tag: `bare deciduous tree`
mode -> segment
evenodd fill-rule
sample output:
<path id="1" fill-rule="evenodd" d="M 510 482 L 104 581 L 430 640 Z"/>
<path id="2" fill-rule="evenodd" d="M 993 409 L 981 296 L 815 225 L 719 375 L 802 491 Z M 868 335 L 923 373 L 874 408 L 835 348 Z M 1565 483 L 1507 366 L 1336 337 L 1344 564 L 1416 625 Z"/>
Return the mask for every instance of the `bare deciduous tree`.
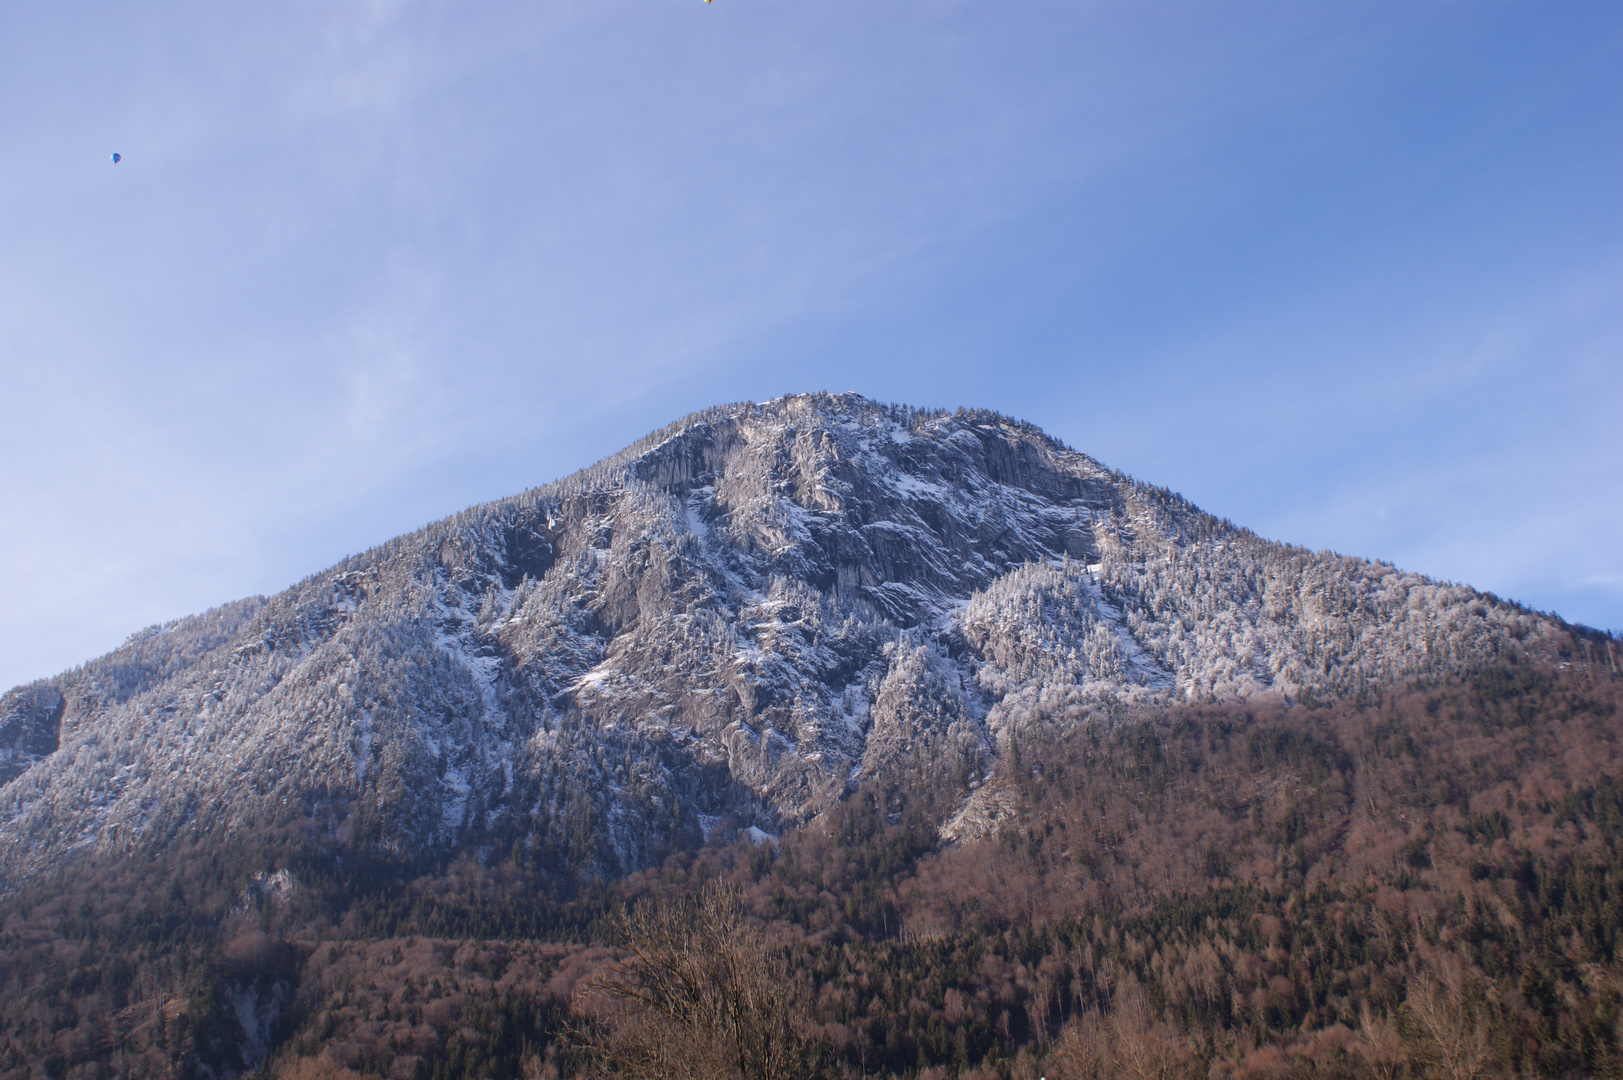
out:
<path id="1" fill-rule="evenodd" d="M 1457 957 L 1441 956 L 1431 970 L 1422 971 L 1410 980 L 1404 1007 L 1419 1059 L 1428 1075 L 1448 1080 L 1477 1080 L 1490 1075 L 1492 1062 L 1489 1004 L 1475 989 L 1469 972 Z"/>
<path id="2" fill-rule="evenodd" d="M 1188 1074 L 1190 1062 L 1187 1044 L 1173 1025 L 1156 1018 L 1134 986 L 1118 993 L 1108 1016 L 1092 1013 L 1067 1026 L 1047 1060 L 1051 1070 L 1064 1080 L 1173 1080 Z"/>
<path id="3" fill-rule="evenodd" d="M 712 884 L 697 898 L 644 904 L 620 916 L 615 927 L 626 951 L 623 960 L 584 988 L 577 1002 L 588 1019 L 581 1032 L 586 1049 L 603 1073 L 626 1078 L 777 1080 L 805 1080 L 816 1073 L 822 1054 L 820 1043 L 809 1034 L 809 989 L 781 951 L 772 947 L 748 922 L 737 893 Z"/>
<path id="4" fill-rule="evenodd" d="M 1374 1080 L 1395 1080 L 1406 1061 L 1400 1036 L 1396 1030 L 1386 1019 L 1373 1017 L 1367 1003 L 1361 1009 L 1359 1029 L 1351 1051 L 1362 1072 Z"/>
<path id="5" fill-rule="evenodd" d="M 277 1080 L 363 1080 L 361 1074 L 350 1069 L 337 1065 L 323 1055 L 312 1057 L 290 1058 L 282 1062 L 275 1068 L 274 1075 Z"/>

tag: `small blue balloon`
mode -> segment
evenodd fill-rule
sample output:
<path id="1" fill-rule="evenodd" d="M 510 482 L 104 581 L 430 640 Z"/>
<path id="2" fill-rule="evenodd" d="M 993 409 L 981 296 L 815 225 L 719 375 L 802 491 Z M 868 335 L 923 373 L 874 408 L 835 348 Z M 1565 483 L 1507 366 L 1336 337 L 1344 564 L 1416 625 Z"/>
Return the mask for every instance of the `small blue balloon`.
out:
<path id="1" fill-rule="evenodd" d="M 112 154 L 112 161 L 115 165 L 121 161 L 121 154 L 116 152 Z"/>

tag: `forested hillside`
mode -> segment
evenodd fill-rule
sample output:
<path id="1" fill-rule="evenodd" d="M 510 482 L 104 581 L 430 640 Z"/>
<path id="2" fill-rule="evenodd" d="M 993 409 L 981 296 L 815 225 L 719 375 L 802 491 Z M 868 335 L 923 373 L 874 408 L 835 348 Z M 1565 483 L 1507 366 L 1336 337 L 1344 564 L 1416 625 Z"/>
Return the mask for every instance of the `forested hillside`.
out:
<path id="1" fill-rule="evenodd" d="M 1173 704 L 1117 724 L 1044 724 L 1023 730 L 984 801 L 995 808 L 980 837 L 942 845 L 936 828 L 952 805 L 874 784 L 776 845 L 743 835 L 566 897 L 553 891 L 545 853 L 521 846 L 415 866 L 350 854 L 279 827 L 225 850 L 205 838 L 163 863 L 87 862 L 8 901 L 3 930 L 5 1076 L 210 1075 L 241 1064 L 245 1027 L 278 1078 L 577 1076 L 632 1045 L 648 1020 L 602 990 L 639 927 L 619 913 L 691 910 L 682 925 L 703 932 L 705 904 L 730 912 L 725 946 L 786 977 L 782 998 L 807 1068 L 781 1076 L 1618 1076 L 1623 992 L 1623 727 L 1616 713 L 1623 685 L 1609 666 L 1573 660 L 1566 669 L 1524 663 L 1308 707 Z M 726 1035 L 695 1020 L 687 1061 Z"/>
<path id="2" fill-rule="evenodd" d="M 140 632 L 108 656 L 0 696 L 0 1074 L 20 1078 L 196 1077 L 815 1076 L 1581 1076 L 1617 1069 L 1619 641 L 1459 584 L 1264 539 L 994 412 L 925 410 L 816 393 L 702 411 L 571 477 L 446 519 L 351 558 L 288 589 Z"/>

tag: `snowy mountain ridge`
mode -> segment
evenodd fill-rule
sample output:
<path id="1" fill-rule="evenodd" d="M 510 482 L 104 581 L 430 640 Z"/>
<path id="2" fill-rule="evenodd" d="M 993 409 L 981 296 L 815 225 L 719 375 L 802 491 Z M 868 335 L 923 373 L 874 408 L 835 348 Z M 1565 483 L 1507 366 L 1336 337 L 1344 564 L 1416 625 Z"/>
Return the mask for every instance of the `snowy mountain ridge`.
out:
<path id="1" fill-rule="evenodd" d="M 1271 543 L 1069 449 L 1029 425 L 984 411 L 922 411 L 846 395 L 809 394 L 697 412 L 580 473 L 522 495 L 465 511 L 343 562 L 270 599 L 253 598 L 143 632 L 106 657 L 0 697 L 0 887 L 10 888 L 76 850 L 131 851 L 195 827 L 229 831 L 298 817 L 338 840 L 408 854 L 441 845 L 526 846 L 562 874 L 622 873 L 729 828 L 769 835 L 824 812 L 860 782 L 928 790 L 959 802 L 995 772 L 1002 750 L 1024 725 L 1110 720 L 1141 704 L 1279 694 L 1309 700 L 1408 677 L 1557 649 L 1560 624 L 1494 597 L 1375 563 Z"/>

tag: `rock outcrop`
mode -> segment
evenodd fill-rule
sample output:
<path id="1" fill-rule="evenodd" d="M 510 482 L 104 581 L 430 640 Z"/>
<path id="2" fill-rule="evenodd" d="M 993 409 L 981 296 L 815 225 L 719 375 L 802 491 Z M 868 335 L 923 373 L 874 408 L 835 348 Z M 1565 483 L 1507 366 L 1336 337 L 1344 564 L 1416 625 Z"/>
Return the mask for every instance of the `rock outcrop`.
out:
<path id="1" fill-rule="evenodd" d="M 228 830 L 296 816 L 344 841 L 407 855 L 444 845 L 525 845 L 563 876 L 623 872 L 724 831 L 754 826 L 770 834 L 818 815 L 863 781 L 961 796 L 983 784 L 1005 743 L 1023 724 L 1113 722 L 1139 703 L 1176 699 L 1354 694 L 1365 684 L 1551 648 L 1561 627 L 1512 603 L 1374 563 L 1272 543 L 1107 468 L 1026 425 L 992 413 L 920 411 L 850 396 L 807 395 L 700 412 L 571 478 L 452 517 L 348 560 L 287 590 L 141 633 L 109 656 L 0 698 L 0 882 L 5 888 L 79 849 L 132 850 L 201 826 Z"/>

